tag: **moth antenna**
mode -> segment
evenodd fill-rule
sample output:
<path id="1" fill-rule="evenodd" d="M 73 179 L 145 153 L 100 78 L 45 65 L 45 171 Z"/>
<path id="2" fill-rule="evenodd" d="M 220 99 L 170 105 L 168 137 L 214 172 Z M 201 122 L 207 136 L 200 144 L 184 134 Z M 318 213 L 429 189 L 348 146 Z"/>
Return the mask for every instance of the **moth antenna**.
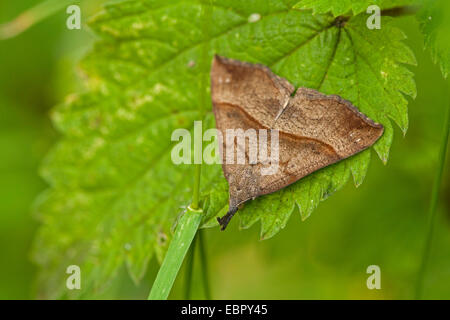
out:
<path id="1" fill-rule="evenodd" d="M 237 211 L 238 209 L 237 207 L 233 207 L 229 209 L 229 211 L 223 217 L 219 218 L 217 218 L 217 220 L 219 223 L 221 227 L 221 229 L 223 232 L 226 228 L 231 219 Z"/>

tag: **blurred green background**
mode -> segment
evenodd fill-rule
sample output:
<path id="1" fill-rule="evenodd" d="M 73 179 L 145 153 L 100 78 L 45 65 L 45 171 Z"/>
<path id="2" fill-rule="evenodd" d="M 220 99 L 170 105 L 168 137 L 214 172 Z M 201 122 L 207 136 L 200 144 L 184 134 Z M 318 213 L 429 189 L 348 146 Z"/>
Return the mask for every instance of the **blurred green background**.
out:
<path id="1" fill-rule="evenodd" d="M 298 215 L 293 215 L 286 228 L 272 239 L 259 242 L 259 226 L 239 232 L 237 221 L 233 221 L 225 233 L 216 228 L 205 231 L 212 297 L 218 299 L 414 299 L 414 289 L 424 241 L 431 188 L 437 165 L 437 157 L 442 131 L 445 106 L 450 102 L 449 82 L 444 81 L 438 67 L 431 62 L 429 52 L 423 50 L 423 40 L 414 17 L 401 17 L 397 23 L 408 35 L 407 43 L 417 55 L 418 67 L 413 68 L 418 89 L 417 98 L 409 103 L 410 128 L 405 138 L 397 129 L 388 165 L 384 165 L 374 157 L 364 184 L 357 189 L 350 183 L 326 201 L 303 223 Z M 31 214 L 32 202 L 46 186 L 38 174 L 39 162 L 57 138 L 48 117 L 49 110 L 71 92 L 82 89 L 83 83 L 76 73 L 77 62 L 91 46 L 96 37 L 85 26 L 80 30 L 69 30 L 65 27 L 66 14 L 63 10 L 13 39 L 0 41 L 0 151 L 0 299 L 32 299 L 37 295 L 33 280 L 37 270 L 28 257 L 37 224 Z M 424 284 L 424 298 L 450 299 L 450 202 L 449 163 L 447 159 L 441 192 L 429 266 Z M 153 259 L 147 275 L 139 287 L 135 286 L 124 270 L 106 292 L 83 298 L 144 299 L 159 268 Z M 10 20 L 24 10 L 40 2 L 31 0 L 13 1 L 0 0 L 0 24 Z M 382 290 L 368 290 L 366 268 L 370 265 L 380 265 Z M 83 20 L 101 8 L 102 0 L 81 1 Z M 193 298 L 203 298 L 198 259 L 194 266 L 194 287 Z M 170 298 L 183 298 L 183 268 Z"/>

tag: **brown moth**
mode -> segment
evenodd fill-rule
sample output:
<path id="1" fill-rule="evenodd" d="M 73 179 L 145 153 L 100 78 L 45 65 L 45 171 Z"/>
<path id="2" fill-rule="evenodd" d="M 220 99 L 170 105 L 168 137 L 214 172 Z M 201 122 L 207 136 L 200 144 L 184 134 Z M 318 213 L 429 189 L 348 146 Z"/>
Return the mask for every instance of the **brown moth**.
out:
<path id="1" fill-rule="evenodd" d="M 299 88 L 296 92 L 294 86 L 285 79 L 277 76 L 266 66 L 247 63 L 222 57 L 216 55 L 213 60 L 211 72 L 211 86 L 213 109 L 217 128 L 223 137 L 220 148 L 222 156 L 222 168 L 229 185 L 229 210 L 226 215 L 217 219 L 223 231 L 239 206 L 250 199 L 277 191 L 322 168 L 349 157 L 373 145 L 383 135 L 383 126 L 374 122 L 360 112 L 349 102 L 335 95 L 325 95 L 313 89 Z M 258 129 L 278 130 L 278 170 L 272 175 L 263 175 L 260 170 L 268 164 L 262 162 L 239 164 L 235 163 L 227 164 L 225 153 L 228 129 L 255 129 L 259 138 L 262 132 Z M 245 156 L 248 161 L 251 146 L 245 145 Z M 272 142 L 267 138 L 268 150 Z"/>

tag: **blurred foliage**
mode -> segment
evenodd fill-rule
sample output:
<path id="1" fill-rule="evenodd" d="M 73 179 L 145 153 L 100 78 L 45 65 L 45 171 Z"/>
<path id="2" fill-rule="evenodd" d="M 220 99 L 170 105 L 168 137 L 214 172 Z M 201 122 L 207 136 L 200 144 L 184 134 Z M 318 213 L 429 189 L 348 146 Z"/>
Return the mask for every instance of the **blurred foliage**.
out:
<path id="1" fill-rule="evenodd" d="M 62 12 L 26 32 L 18 37 L 0 42 L 0 107 L 2 116 L 0 120 L 0 146 L 2 154 L 0 161 L 0 191 L 2 195 L 0 205 L 0 250 L 2 257 L 0 261 L 0 298 L 32 298 L 34 294 L 32 289 L 35 269 L 29 259 L 31 242 L 37 225 L 30 213 L 33 201 L 46 185 L 37 175 L 39 165 L 49 148 L 54 142 L 56 135 L 51 126 L 48 116 L 49 109 L 63 99 L 69 92 L 83 88 L 75 72 L 74 66 L 93 40 L 91 34 L 85 30 L 72 32 L 65 28 L 66 13 Z M 9 21 L 25 10 L 40 2 L 28 0 L 18 2 L 0 1 L 0 24 Z M 86 8 L 86 13 L 98 10 L 101 1 L 91 1 Z"/>
<path id="2" fill-rule="evenodd" d="M 322 204 L 308 220 L 293 219 L 284 231 L 269 241 L 256 241 L 259 231 L 256 227 L 243 231 L 238 231 L 233 221 L 225 233 L 215 228 L 206 231 L 208 255 L 211 267 L 212 294 L 214 299 L 263 298 L 277 299 L 348 298 L 403 299 L 412 298 L 416 274 L 421 256 L 426 224 L 426 215 L 442 126 L 443 111 L 449 100 L 448 84 L 443 81 L 438 67 L 432 63 L 429 53 L 422 50 L 424 42 L 417 23 L 412 16 L 395 22 L 408 34 L 407 43 L 416 54 L 418 66 L 413 68 L 418 90 L 417 98 L 409 103 L 410 125 L 405 139 L 400 133 L 395 135 L 389 163 L 385 166 L 374 160 L 364 183 L 357 191 L 349 184 L 331 200 Z M 0 162 L 2 201 L 0 205 L 0 298 L 31 298 L 36 296 L 31 285 L 36 272 L 29 260 L 29 252 L 36 225 L 29 213 L 33 198 L 46 186 L 36 174 L 38 164 L 56 137 L 49 124 L 47 111 L 70 92 L 83 88 L 74 72 L 78 60 L 91 45 L 92 37 L 88 31 L 69 31 L 64 28 L 66 15 L 62 12 L 16 38 L 0 43 L 0 107 L 2 111 L 0 134 L 1 157 Z M 448 164 L 439 208 L 430 266 L 425 283 L 425 298 L 450 298 L 450 213 L 450 193 Z M 135 286 L 123 269 L 109 290 L 100 295 L 90 293 L 82 298 L 145 298 L 159 266 L 154 258 L 141 286 Z M 3 0 L 0 4 L 0 22 L 10 19 L 37 1 L 7 2 Z M 366 267 L 374 263 L 381 267 L 382 290 L 369 291 L 366 287 Z M 182 298 L 182 281 L 178 281 L 170 298 Z M 201 284 L 194 286 L 194 298 L 202 298 Z M 201 280 L 197 271 L 194 284 Z M 60 261 L 65 266 L 72 262 Z M 99 9 L 92 5 L 93 12 Z"/>
<path id="3" fill-rule="evenodd" d="M 433 61 L 441 66 L 441 71 L 446 78 L 450 70 L 450 37 L 449 33 L 450 27 L 450 2 L 445 0 L 423 0 L 424 5 L 422 10 L 419 12 L 418 17 L 422 31 L 424 35 L 426 47 L 430 49 L 432 55 Z"/>

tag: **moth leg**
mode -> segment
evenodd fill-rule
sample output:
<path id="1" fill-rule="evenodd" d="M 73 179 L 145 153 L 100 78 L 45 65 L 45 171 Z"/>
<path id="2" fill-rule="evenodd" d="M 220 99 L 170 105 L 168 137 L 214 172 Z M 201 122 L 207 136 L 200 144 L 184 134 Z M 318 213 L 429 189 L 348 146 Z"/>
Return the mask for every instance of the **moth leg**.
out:
<path id="1" fill-rule="evenodd" d="M 227 226 L 231 219 L 237 211 L 238 209 L 237 207 L 233 207 L 229 209 L 229 211 L 223 217 L 219 218 L 217 218 L 218 223 L 219 222 L 222 231 L 226 229 Z"/>

